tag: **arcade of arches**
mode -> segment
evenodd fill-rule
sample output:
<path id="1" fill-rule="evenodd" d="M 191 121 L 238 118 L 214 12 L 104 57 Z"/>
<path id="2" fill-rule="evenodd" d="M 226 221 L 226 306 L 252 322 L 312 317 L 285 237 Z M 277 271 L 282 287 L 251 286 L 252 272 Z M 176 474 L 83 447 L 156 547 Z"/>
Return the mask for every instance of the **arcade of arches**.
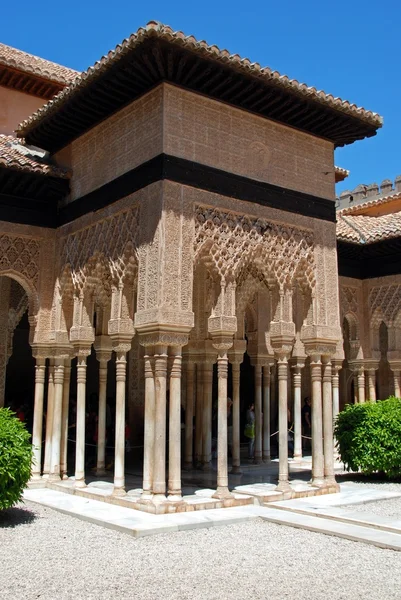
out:
<path id="1" fill-rule="evenodd" d="M 109 462 L 113 463 L 113 497 L 125 496 L 126 439 L 134 446 L 130 456 L 143 464 L 143 485 L 135 508 L 158 512 L 189 509 L 182 497 L 182 468 L 218 469 L 214 498 L 219 506 L 230 506 L 239 500 L 229 488 L 228 472 L 240 473 L 247 407 L 255 404 L 255 463 L 278 457 L 277 489 L 287 499 L 298 494 L 290 484 L 288 422 L 294 423 L 293 461 L 302 462 L 302 397 L 311 397 L 312 478 L 303 494 L 335 493 L 333 418 L 345 403 L 400 394 L 401 346 L 401 274 L 380 275 L 380 257 L 367 274 L 358 241 L 351 216 L 342 217 L 343 238 L 336 237 L 335 180 L 345 172 L 334 167 L 334 148 L 374 135 L 382 123 L 380 116 L 328 95 L 155 22 L 149 22 L 83 75 L 8 47 L 5 57 L 17 52 L 21 77 L 15 77 L 15 57 L 3 66 L 10 71 L 8 94 L 44 94 L 43 101 L 58 95 L 19 126 L 15 135 L 15 122 L 0 139 L 0 401 L 25 413 L 35 449 L 31 483 L 54 485 L 67 478 L 77 493 L 84 493 L 89 452 L 98 477 L 104 476 Z M 96 413 L 96 431 L 88 440 L 87 413 Z"/>

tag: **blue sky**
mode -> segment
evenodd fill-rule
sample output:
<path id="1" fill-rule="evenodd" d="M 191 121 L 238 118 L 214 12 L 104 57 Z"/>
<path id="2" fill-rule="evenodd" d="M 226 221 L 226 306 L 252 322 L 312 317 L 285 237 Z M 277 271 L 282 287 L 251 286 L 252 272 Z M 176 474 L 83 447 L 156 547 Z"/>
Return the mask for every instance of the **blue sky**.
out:
<path id="1" fill-rule="evenodd" d="M 1 11 L 0 26 L 0 41 L 76 69 L 84 70 L 140 26 L 153 19 L 161 21 L 183 31 L 277 70 L 284 74 L 376 112 L 384 117 L 384 126 L 376 136 L 336 151 L 336 164 L 351 170 L 350 178 L 338 186 L 338 192 L 361 183 L 381 182 L 384 178 L 394 179 L 401 171 L 401 99 L 401 4 L 398 0 L 364 1 L 354 0 L 330 2 L 322 0 L 255 0 L 249 3 L 243 0 L 188 2 L 169 0 L 138 3 L 134 1 L 72 0 L 61 2 L 42 0 L 36 2 L 3 0 Z"/>

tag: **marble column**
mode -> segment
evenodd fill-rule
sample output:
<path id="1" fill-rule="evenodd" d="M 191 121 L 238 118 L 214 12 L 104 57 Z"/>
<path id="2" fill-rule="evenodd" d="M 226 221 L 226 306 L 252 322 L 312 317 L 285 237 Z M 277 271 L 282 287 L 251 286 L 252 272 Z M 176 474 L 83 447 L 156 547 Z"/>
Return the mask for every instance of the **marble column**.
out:
<path id="1" fill-rule="evenodd" d="M 358 374 L 356 370 L 354 370 L 353 374 L 354 392 L 354 404 L 358 404 L 359 403 L 358 388 Z"/>
<path id="2" fill-rule="evenodd" d="M 170 350 L 171 361 L 170 384 L 169 419 L 169 458 L 168 481 L 168 500 L 175 502 L 182 500 L 181 483 L 181 376 L 182 364 L 181 347 L 177 346 L 173 346 Z"/>
<path id="3" fill-rule="evenodd" d="M 34 411 L 32 440 L 33 452 L 32 469 L 31 480 L 40 480 L 41 474 L 42 442 L 43 414 L 43 407 L 45 380 L 46 368 L 46 359 L 41 357 L 36 358 L 35 375 Z"/>
<path id="4" fill-rule="evenodd" d="M 323 374 L 322 383 L 323 407 L 323 425 L 324 447 L 324 474 L 326 486 L 327 485 L 331 486 L 336 484 L 334 473 L 334 449 L 333 426 L 333 413 L 332 390 L 332 374 L 331 357 L 328 355 L 322 355 Z"/>
<path id="5" fill-rule="evenodd" d="M 54 368 L 54 396 L 53 419 L 51 449 L 51 457 L 49 479 L 55 481 L 60 480 L 61 438 L 62 416 L 63 387 L 64 381 L 64 358 L 56 358 Z"/>
<path id="6" fill-rule="evenodd" d="M 260 464 L 262 461 L 262 366 L 256 361 L 254 367 L 255 395 L 255 438 L 254 461 L 255 463 Z"/>
<path id="7" fill-rule="evenodd" d="M 98 408 L 98 424 L 97 447 L 97 453 L 96 476 L 102 476 L 106 475 L 106 428 L 107 406 L 107 381 L 108 363 L 111 358 L 112 346 L 110 338 L 103 336 L 98 336 L 95 342 L 96 357 L 99 363 L 99 390 L 98 397 L 99 401 Z"/>
<path id="8" fill-rule="evenodd" d="M 114 486 L 112 494 L 115 496 L 121 496 L 125 495 L 125 431 L 126 377 L 126 371 L 127 363 L 126 356 L 132 344 L 129 343 L 125 344 L 112 344 L 116 354 L 116 405 L 115 428 L 115 450 L 114 473 Z"/>
<path id="9" fill-rule="evenodd" d="M 324 468 L 323 445 L 322 410 L 322 370 L 321 355 L 313 352 L 310 356 L 311 384 L 312 388 L 312 483 L 313 486 L 321 487 L 324 486 Z"/>
<path id="10" fill-rule="evenodd" d="M 289 478 L 288 455 L 288 367 L 288 360 L 289 354 L 285 353 L 277 353 L 277 371 L 278 383 L 279 437 L 279 473 L 277 490 L 282 491 L 287 491 L 290 489 Z"/>
<path id="11" fill-rule="evenodd" d="M 145 392 L 144 434 L 144 448 L 143 471 L 143 488 L 142 499 L 147 500 L 151 500 L 153 493 L 153 468 L 154 452 L 155 430 L 155 390 L 154 367 L 154 348 L 151 346 L 147 346 L 144 358 Z"/>
<path id="12" fill-rule="evenodd" d="M 68 467 L 67 463 L 68 445 L 68 436 L 69 428 L 68 430 L 69 408 L 70 382 L 71 372 L 71 358 L 65 359 L 64 372 L 63 394 L 62 405 L 61 441 L 60 473 L 62 479 L 68 479 Z"/>
<path id="13" fill-rule="evenodd" d="M 85 479 L 85 436 L 86 414 L 86 379 L 87 357 L 90 353 L 90 348 L 80 348 L 77 353 L 77 404 L 76 427 L 76 450 L 75 473 L 75 478 L 74 487 L 81 488 L 86 486 Z"/>
<path id="14" fill-rule="evenodd" d="M 332 360 L 332 390 L 333 412 L 333 420 L 335 421 L 340 411 L 339 392 L 339 371 L 341 368 L 342 361 Z"/>
<path id="15" fill-rule="evenodd" d="M 48 477 L 50 471 L 50 467 L 52 451 L 51 446 L 53 422 L 54 398 L 54 360 L 52 357 L 49 361 L 48 371 L 47 388 L 47 397 L 46 420 L 45 445 L 43 476 Z"/>
<path id="16" fill-rule="evenodd" d="M 187 469 L 192 469 L 193 465 L 193 429 L 194 407 L 194 382 L 195 366 L 189 355 L 186 365 L 187 370 L 186 389 L 186 400 L 185 423 L 185 445 L 184 468 Z"/>
<path id="17" fill-rule="evenodd" d="M 203 363 L 198 360 L 196 368 L 197 379 L 196 392 L 195 419 L 195 458 L 196 466 L 199 466 L 202 462 L 202 431 L 203 421 L 202 417 L 203 409 Z"/>
<path id="18" fill-rule="evenodd" d="M 241 474 L 240 453 L 240 377 L 240 362 L 232 362 L 232 375 L 233 403 L 232 407 L 233 423 L 233 435 L 232 458 L 232 467 L 231 472 L 234 474 Z"/>
<path id="19" fill-rule="evenodd" d="M 213 496 L 214 498 L 221 499 L 231 498 L 232 495 L 228 488 L 228 468 L 227 425 L 227 394 L 228 372 L 228 361 L 227 350 L 232 346 L 232 341 L 225 343 L 213 343 L 214 347 L 218 350 L 217 366 L 218 386 L 218 448 L 217 471 L 217 489 Z"/>
<path id="20" fill-rule="evenodd" d="M 268 463 L 271 459 L 271 441 L 270 437 L 271 431 L 270 429 L 271 413 L 271 365 L 269 364 L 263 366 L 263 461 Z"/>
<path id="21" fill-rule="evenodd" d="M 364 367 L 365 366 L 361 365 L 358 368 L 357 374 L 358 388 L 358 398 L 360 404 L 365 403 L 365 378 Z"/>
<path id="22" fill-rule="evenodd" d="M 401 398 L 401 362 L 396 362 L 390 361 L 390 367 L 393 373 L 394 392 L 394 396 L 398 398 Z"/>
<path id="23" fill-rule="evenodd" d="M 302 369 L 304 366 L 304 360 L 294 358 L 291 364 L 293 388 L 293 418 L 294 430 L 293 434 L 294 442 L 294 451 L 293 456 L 294 460 L 300 462 L 302 459 L 302 410 L 301 393 Z"/>
<path id="24" fill-rule="evenodd" d="M 159 344 L 155 346 L 155 432 L 154 455 L 154 464 L 153 499 L 156 501 L 162 501 L 166 499 L 166 479 L 165 475 L 166 441 L 166 389 L 167 367 L 167 346 Z"/>
<path id="25" fill-rule="evenodd" d="M 207 471 L 211 471 L 212 467 L 211 463 L 212 459 L 212 404 L 213 382 L 213 363 L 209 360 L 205 360 L 203 364 L 203 403 L 202 426 L 202 446 L 203 452 L 202 456 L 203 470 Z"/>
<path id="26" fill-rule="evenodd" d="M 368 399 L 373 402 L 377 401 L 376 400 L 376 368 L 374 367 L 369 366 L 366 371 L 367 372 L 368 392 Z"/>

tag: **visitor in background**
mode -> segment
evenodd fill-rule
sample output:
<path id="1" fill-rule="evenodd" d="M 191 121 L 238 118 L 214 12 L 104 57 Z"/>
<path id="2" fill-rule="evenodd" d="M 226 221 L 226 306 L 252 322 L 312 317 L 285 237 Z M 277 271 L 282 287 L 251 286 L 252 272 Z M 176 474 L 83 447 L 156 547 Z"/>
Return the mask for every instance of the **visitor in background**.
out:
<path id="1" fill-rule="evenodd" d="M 255 419 L 254 404 L 253 402 L 249 404 L 248 409 L 246 415 L 246 424 L 244 434 L 248 439 L 248 459 L 253 461 L 254 457 L 255 433 Z"/>
<path id="2" fill-rule="evenodd" d="M 304 405 L 302 409 L 302 428 L 303 434 L 302 444 L 304 449 L 311 447 L 311 440 L 310 440 L 312 428 L 311 421 L 312 416 L 311 405 L 310 397 L 305 397 L 304 401 Z"/>

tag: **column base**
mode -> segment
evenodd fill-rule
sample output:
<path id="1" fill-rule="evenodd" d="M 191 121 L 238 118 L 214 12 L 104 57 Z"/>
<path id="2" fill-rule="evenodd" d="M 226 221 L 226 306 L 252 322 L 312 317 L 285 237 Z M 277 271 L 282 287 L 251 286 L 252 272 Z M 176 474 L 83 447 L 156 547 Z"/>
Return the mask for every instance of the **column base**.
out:
<path id="1" fill-rule="evenodd" d="M 30 479 L 31 482 L 37 482 L 42 481 L 42 477 L 40 473 L 32 473 Z"/>
<path id="2" fill-rule="evenodd" d="M 302 458 L 303 458 L 301 454 L 299 455 L 294 455 L 293 457 L 293 461 L 298 462 L 302 462 Z"/>
<path id="3" fill-rule="evenodd" d="M 121 497 L 126 495 L 126 492 L 124 487 L 116 487 L 116 485 L 113 489 L 112 494 L 112 496 L 117 497 Z"/>
<path id="4" fill-rule="evenodd" d="M 185 462 L 183 466 L 183 469 L 187 471 L 191 470 L 193 469 L 193 465 L 192 461 L 190 462 Z"/>
<path id="5" fill-rule="evenodd" d="M 85 480 L 83 479 L 76 479 L 74 482 L 74 488 L 85 488 L 86 486 Z"/>
<path id="6" fill-rule="evenodd" d="M 242 474 L 242 471 L 240 466 L 232 466 L 230 473 L 231 474 Z"/>
<path id="7" fill-rule="evenodd" d="M 268 463 L 271 462 L 271 456 L 269 455 L 265 455 L 267 456 L 263 456 L 263 461 L 264 463 Z"/>
<path id="8" fill-rule="evenodd" d="M 61 478 L 59 474 L 55 473 L 50 473 L 48 477 L 48 481 L 53 482 L 57 482 L 61 481 Z"/>
<path id="9" fill-rule="evenodd" d="M 234 498 L 234 495 L 229 491 L 228 487 L 218 486 L 216 491 L 212 496 L 212 498 L 219 499 L 223 499 L 221 500 L 227 499 Z"/>
<path id="10" fill-rule="evenodd" d="M 262 464 L 262 456 L 255 456 L 254 459 L 254 464 Z"/>
<path id="11" fill-rule="evenodd" d="M 106 471 L 105 467 L 97 468 L 94 474 L 98 477 L 103 477 L 107 475 L 107 471 Z"/>
<path id="12" fill-rule="evenodd" d="M 167 498 L 168 502 L 176 504 L 179 504 L 183 503 L 183 499 L 181 493 L 180 493 L 174 492 L 176 493 L 169 493 Z"/>
<path id="13" fill-rule="evenodd" d="M 312 477 L 312 480 L 310 481 L 310 485 L 314 487 L 324 488 L 326 484 L 324 478 L 320 477 Z"/>
<path id="14" fill-rule="evenodd" d="M 165 494 L 163 493 L 154 493 L 152 498 L 152 502 L 155 504 L 159 504 L 161 503 L 166 502 L 167 499 Z"/>
<path id="15" fill-rule="evenodd" d="M 282 480 L 284 481 L 279 481 L 275 489 L 277 491 L 283 492 L 287 492 L 292 490 L 291 486 L 288 480 Z"/>
<path id="16" fill-rule="evenodd" d="M 64 472 L 61 477 L 62 480 L 68 480 L 68 474 L 65 472 Z"/>
<path id="17" fill-rule="evenodd" d="M 209 462 L 204 462 L 201 467 L 203 471 L 207 472 L 211 472 L 213 469 L 211 462 L 212 461 L 207 461 Z"/>

